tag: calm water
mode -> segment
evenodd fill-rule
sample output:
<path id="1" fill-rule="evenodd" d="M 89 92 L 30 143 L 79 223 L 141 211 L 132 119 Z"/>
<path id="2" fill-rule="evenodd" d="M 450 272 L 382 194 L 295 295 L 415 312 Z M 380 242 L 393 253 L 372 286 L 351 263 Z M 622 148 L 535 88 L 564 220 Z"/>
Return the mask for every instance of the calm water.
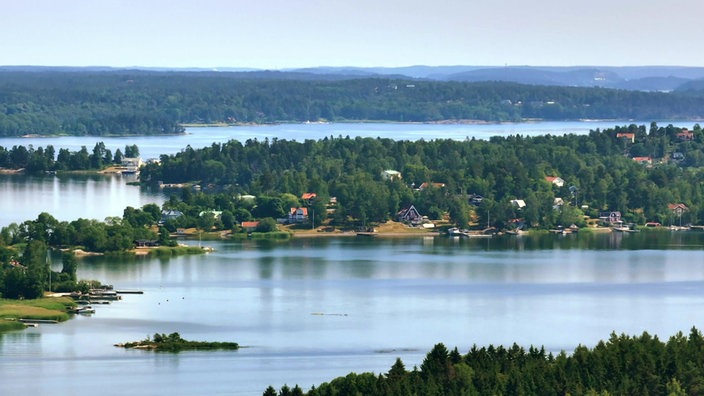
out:
<path id="1" fill-rule="evenodd" d="M 542 345 L 552 351 L 571 350 L 579 344 L 592 345 L 612 332 L 638 334 L 645 330 L 666 337 L 694 326 L 704 329 L 704 233 L 645 233 L 480 240 L 426 238 L 361 240 L 354 238 L 298 239 L 281 243 L 207 242 L 216 249 L 212 254 L 164 259 L 83 259 L 79 267 L 79 277 L 111 283 L 120 288 L 145 290 L 144 295 L 128 295 L 119 303 L 97 307 L 95 315 L 0 336 L 0 394 L 37 394 L 74 395 L 89 390 L 107 395 L 183 395 L 206 394 L 260 395 L 268 385 L 298 384 L 305 388 L 353 371 L 385 373 L 399 356 L 411 370 L 438 341 L 465 352 L 473 345 L 503 344 Z M 0 175 L 0 225 L 32 219 L 43 210 L 62 220 L 121 216 L 124 207 L 164 202 L 162 194 L 127 185 L 123 176 L 35 177 Z M 189 129 L 190 135 L 165 138 L 103 139 L 110 149 L 138 143 L 145 158 L 178 151 L 188 144 L 198 148 L 216 141 L 255 138 L 317 139 L 326 136 L 391 136 L 408 139 L 485 137 L 505 133 L 537 134 L 542 133 L 586 133 L 589 129 L 615 126 L 581 123 L 568 130 L 569 123 L 543 123 L 502 126 L 348 124 Z M 187 339 L 235 341 L 247 347 L 235 352 L 192 352 L 167 355 L 113 348 L 115 343 L 142 339 L 156 332 L 167 333 L 177 331 Z M 48 139 L 19 139 L 20 143 L 37 142 L 75 149 L 96 144 L 92 137 Z M 12 141 L 0 138 L 0 146 Z"/>
<path id="2" fill-rule="evenodd" d="M 80 218 L 96 219 L 102 221 L 109 216 L 122 216 L 125 207 L 130 206 L 139 208 L 149 203 L 162 204 L 166 198 L 162 192 L 149 190 L 126 184 L 135 180 L 135 175 L 77 175 L 59 176 L 50 175 L 44 176 L 6 175 L 2 174 L 0 180 L 0 228 L 14 222 L 18 224 L 26 220 L 34 220 L 40 212 L 48 212 L 60 221 L 70 221 Z"/>
<path id="3" fill-rule="evenodd" d="M 90 388 L 105 394 L 156 395 L 229 394 L 259 396 L 268 385 L 298 384 L 305 388 L 353 371 L 387 372 L 397 356 L 402 358 L 409 369 L 421 363 L 425 353 L 438 341 L 465 352 L 473 345 L 543 345 L 551 351 L 571 350 L 579 344 L 592 345 L 612 332 L 638 334 L 645 330 L 664 337 L 695 327 L 704 328 L 702 313 L 704 306 L 704 233 L 640 233 L 575 237 L 509 238 L 489 240 L 455 240 L 442 237 L 362 240 L 353 237 L 332 239 L 298 239 L 283 243 L 211 242 L 215 253 L 164 260 L 154 259 L 109 260 L 98 258 L 81 261 L 80 278 L 100 279 L 126 289 L 143 289 L 144 295 L 127 295 L 122 302 L 97 307 L 95 315 L 0 336 L 0 390 L 4 394 L 74 394 Z M 113 348 L 114 343 L 141 339 L 155 332 L 176 332 L 191 340 L 232 340 L 248 347 L 235 352 L 192 352 L 169 355 Z"/>
<path id="4" fill-rule="evenodd" d="M 621 126 L 633 124 L 650 126 L 650 121 L 569 121 L 562 122 L 507 123 L 475 125 L 453 124 L 444 125 L 430 124 L 355 123 L 325 124 L 287 124 L 260 126 L 214 127 L 201 127 L 187 128 L 187 134 L 167 137 L 157 136 L 129 137 L 62 137 L 40 138 L 0 138 L 0 146 L 10 148 L 15 145 L 42 147 L 52 144 L 58 153 L 58 148 L 66 148 L 72 151 L 80 150 L 81 146 L 86 146 L 90 152 L 97 142 L 102 142 L 114 153 L 118 148 L 124 152 L 125 145 L 137 144 L 142 158 L 157 158 L 162 154 L 175 154 L 189 145 L 194 149 L 209 146 L 214 142 L 223 143 L 233 139 L 243 142 L 249 139 L 261 140 L 274 138 L 301 141 L 308 139 L 318 140 L 327 137 L 349 136 L 353 137 L 383 137 L 401 140 L 438 139 L 448 139 L 463 140 L 470 138 L 487 139 L 493 136 L 503 136 L 520 134 L 524 136 L 576 134 L 586 134 L 591 130 L 612 128 L 617 125 Z M 658 121 L 658 125 L 672 124 L 676 126 L 692 128 L 693 121 Z"/>

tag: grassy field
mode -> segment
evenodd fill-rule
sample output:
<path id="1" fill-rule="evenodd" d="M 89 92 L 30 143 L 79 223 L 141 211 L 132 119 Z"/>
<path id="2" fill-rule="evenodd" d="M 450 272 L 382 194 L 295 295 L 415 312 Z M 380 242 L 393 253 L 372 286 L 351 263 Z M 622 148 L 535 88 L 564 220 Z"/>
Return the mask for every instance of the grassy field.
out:
<path id="1" fill-rule="evenodd" d="M 0 299 L 0 332 L 21 329 L 25 327 L 17 319 L 34 319 L 64 321 L 69 319 L 67 308 L 75 305 L 73 299 L 66 297 L 60 297 L 56 298 L 51 297 L 32 300 L 20 300 Z"/>

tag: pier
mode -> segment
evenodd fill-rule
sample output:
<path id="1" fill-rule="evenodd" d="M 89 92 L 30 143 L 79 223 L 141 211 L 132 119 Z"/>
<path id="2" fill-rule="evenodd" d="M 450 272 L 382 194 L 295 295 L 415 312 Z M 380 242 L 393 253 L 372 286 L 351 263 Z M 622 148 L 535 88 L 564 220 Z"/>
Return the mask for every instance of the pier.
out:
<path id="1" fill-rule="evenodd" d="M 56 320 L 46 319 L 18 319 L 18 321 L 24 323 L 28 325 L 43 324 L 53 324 L 60 323 Z"/>

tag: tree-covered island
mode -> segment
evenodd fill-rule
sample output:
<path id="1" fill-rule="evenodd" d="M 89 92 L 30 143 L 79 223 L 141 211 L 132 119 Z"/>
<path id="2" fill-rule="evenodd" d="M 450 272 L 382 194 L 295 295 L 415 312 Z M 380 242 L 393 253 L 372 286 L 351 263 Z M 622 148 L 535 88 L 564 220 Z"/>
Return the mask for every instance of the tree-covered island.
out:
<path id="1" fill-rule="evenodd" d="M 698 123 L 690 129 L 652 123 L 648 126 L 632 124 L 605 130 L 593 130 L 588 135 L 540 136 L 499 136 L 486 140 L 435 140 L 401 141 L 384 138 L 352 138 L 339 136 L 301 142 L 276 139 L 232 141 L 198 149 L 188 147 L 175 155 L 165 155 L 141 168 L 141 182 L 164 188 L 179 186 L 164 208 L 192 214 L 166 223 L 167 228 L 193 226 L 200 220 L 203 226 L 230 229 L 248 221 L 288 222 L 309 228 L 359 226 L 396 220 L 418 225 L 424 221 L 439 222 L 446 220 L 460 228 L 473 224 L 483 228 L 509 229 L 516 228 L 552 229 L 556 227 L 585 226 L 590 218 L 612 225 L 617 221 L 625 223 L 675 225 L 699 224 L 704 217 L 704 193 L 701 169 L 704 165 L 704 133 Z M 195 217 L 196 211 L 216 214 L 211 218 Z"/>
<path id="2" fill-rule="evenodd" d="M 236 350 L 240 348 L 239 344 L 235 342 L 222 342 L 192 341 L 183 339 L 179 333 L 175 332 L 168 335 L 164 334 L 156 333 L 152 336 L 140 341 L 116 344 L 115 346 L 127 349 L 140 349 L 153 350 L 159 352 L 178 352 L 192 350 Z"/>
<path id="3" fill-rule="evenodd" d="M 582 227 L 597 221 L 610 226 L 620 223 L 675 225 L 699 224 L 704 216 L 704 195 L 701 170 L 704 165 L 704 132 L 697 123 L 691 129 L 653 123 L 648 126 L 632 124 L 578 135 L 524 137 L 520 136 L 493 137 L 489 140 L 440 140 L 399 141 L 383 138 L 352 138 L 339 136 L 301 142 L 278 139 L 231 141 L 197 149 L 189 147 L 174 155 L 165 155 L 141 167 L 141 183 L 171 191 L 171 197 L 162 206 L 148 205 L 141 209 L 126 208 L 122 219 L 108 218 L 104 227 L 86 219 L 73 222 L 75 241 L 93 251 L 115 251 L 127 249 L 136 240 L 155 240 L 167 245 L 169 236 L 191 230 L 192 235 L 249 236 L 280 230 L 283 223 L 288 231 L 319 230 L 352 230 L 393 220 L 421 227 L 422 223 L 501 230 Z M 0 159 L 9 159 L 5 166 L 17 168 L 14 152 L 27 152 L 29 160 L 47 153 L 41 148 L 26 150 L 17 146 L 7 150 L 0 147 Z M 50 235 L 55 246 L 69 245 L 62 225 Z M 14 225 L 3 231 L 6 238 L 20 234 Z M 100 144 L 96 144 L 95 155 L 89 154 L 87 163 L 100 156 Z M 139 153 L 137 147 L 127 147 L 126 151 Z M 83 232 L 99 227 L 103 232 Z"/>
<path id="4" fill-rule="evenodd" d="M 183 133 L 187 124 L 254 124 L 317 121 L 342 122 L 377 121 L 400 122 L 498 122 L 505 121 L 518 122 L 530 119 L 554 120 L 583 119 L 633 119 L 637 120 L 700 119 L 704 117 L 704 98 L 697 89 L 669 92 L 646 92 L 599 88 L 528 85 L 506 82 L 480 82 L 434 81 L 401 77 L 322 76 L 303 73 L 262 72 L 240 73 L 218 72 L 162 72 L 131 70 L 96 71 L 92 70 L 62 70 L 42 69 L 29 71 L 0 69 L 0 136 L 45 135 L 163 135 Z"/>

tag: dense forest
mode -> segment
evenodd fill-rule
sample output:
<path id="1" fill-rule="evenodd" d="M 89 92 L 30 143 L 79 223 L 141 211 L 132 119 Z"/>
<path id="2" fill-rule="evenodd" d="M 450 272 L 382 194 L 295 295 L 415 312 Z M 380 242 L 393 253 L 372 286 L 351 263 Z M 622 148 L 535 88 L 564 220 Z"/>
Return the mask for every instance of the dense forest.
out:
<path id="1" fill-rule="evenodd" d="M 600 211 L 620 211 L 627 221 L 643 224 L 648 220 L 671 225 L 674 219 L 670 204 L 683 204 L 688 208 L 677 221 L 696 224 L 704 218 L 704 176 L 700 170 L 704 165 L 704 133 L 698 124 L 689 130 L 652 123 L 649 127 L 634 124 L 582 135 L 524 137 L 520 136 L 496 137 L 489 140 L 466 140 L 396 141 L 391 139 L 334 137 L 302 142 L 275 140 L 217 143 L 201 149 L 187 148 L 174 155 L 166 155 L 142 168 L 141 177 L 145 183 L 195 183 L 208 190 L 232 196 L 255 194 L 261 214 L 273 217 L 283 215 L 289 209 L 287 197 L 294 197 L 292 204 L 303 205 L 295 199 L 306 192 L 315 192 L 321 202 L 336 197 L 336 210 L 329 215 L 336 223 L 351 219 L 361 222 L 381 222 L 393 218 L 401 209 L 413 205 L 423 214 L 435 220 L 446 214 L 458 225 L 466 226 L 470 212 L 491 218 L 492 227 L 508 228 L 513 220 L 519 219 L 530 227 L 546 228 L 583 222 L 583 215 L 598 217 Z M 239 204 L 231 199 L 214 199 L 211 210 L 236 210 Z M 384 170 L 397 170 L 401 177 L 385 179 Z M 550 182 L 545 177 L 559 177 L 565 182 L 560 187 Z M 515 206 L 516 198 L 527 204 L 521 208 Z M 324 204 L 315 213 L 326 213 Z M 273 206 L 279 208 L 271 211 L 261 209 Z M 189 192 L 187 200 L 194 200 Z M 280 200 L 274 206 L 272 199 Z"/>
<path id="2" fill-rule="evenodd" d="M 479 140 L 396 141 L 391 139 L 335 137 L 300 142 L 275 139 L 271 140 L 217 143 L 198 149 L 187 147 L 175 155 L 166 155 L 141 167 L 141 181 L 154 187 L 187 186 L 202 188 L 202 192 L 175 189 L 162 209 L 179 211 L 183 216 L 163 223 L 168 231 L 194 227 L 204 230 L 237 230 L 241 221 L 262 220 L 262 231 L 274 230 L 271 220 L 285 218 L 291 208 L 306 206 L 317 215 L 317 225 L 350 226 L 394 220 L 399 211 L 412 205 L 431 220 L 447 219 L 460 226 L 491 219 L 491 224 L 478 224 L 483 227 L 511 228 L 520 223 L 525 228 L 552 228 L 556 226 L 584 225 L 585 216 L 596 218 L 603 211 L 620 211 L 625 221 L 642 224 L 648 221 L 664 224 L 699 224 L 704 218 L 704 180 L 700 170 L 704 165 L 704 132 L 697 123 L 691 130 L 652 123 L 649 127 L 633 124 L 582 135 L 524 137 L 520 135 Z M 57 156 L 53 147 L 0 147 L 0 167 L 39 173 L 50 171 L 98 169 L 115 164 L 123 156 L 119 148 L 114 156 L 98 142 L 90 153 L 85 147 L 75 153 L 61 148 Z M 124 153 L 137 157 L 140 149 L 135 145 L 127 145 Z M 686 209 L 675 216 L 671 205 L 682 204 Z M 305 192 L 316 193 L 316 200 L 300 199 Z M 387 170 L 399 171 L 398 177 L 384 177 Z M 563 180 L 559 186 L 550 181 L 555 176 Z M 516 200 L 522 200 L 526 206 L 516 207 Z M 218 213 L 214 218 L 201 213 Z M 240 199 L 251 194 L 254 199 Z"/>
<path id="3" fill-rule="evenodd" d="M 561 120 L 572 119 L 699 119 L 704 118 L 704 98 L 687 94 L 631 91 L 613 89 L 524 85 L 506 82 L 447 82 L 387 77 L 342 79 L 296 73 L 266 72 L 236 73 L 226 72 L 70 71 L 45 70 L 37 71 L 1 70 L 0 75 L 0 136 L 17 136 L 31 134 L 108 135 L 117 134 L 171 134 L 184 132 L 183 123 L 265 123 L 318 121 L 359 121 L 432 122 L 454 120 L 515 121 L 529 119 Z"/>
<path id="4" fill-rule="evenodd" d="M 531 347 L 527 350 L 515 344 L 508 348 L 502 346 L 474 347 L 464 356 L 456 348 L 450 351 L 442 344 L 437 344 L 426 356 L 421 365 L 408 370 L 399 358 L 387 373 L 352 373 L 312 388 L 306 393 L 297 385 L 293 388 L 283 385 L 278 392 L 271 386 L 264 391 L 263 396 L 292 396 L 305 394 L 309 396 L 398 395 L 450 396 L 455 395 L 592 395 L 596 396 L 619 395 L 662 395 L 675 396 L 704 394 L 704 339 L 700 331 L 693 327 L 687 336 L 680 332 L 664 342 L 646 332 L 639 336 L 632 336 L 612 334 L 607 341 L 601 341 L 592 348 L 579 346 L 569 356 L 564 352 L 554 355 L 543 348 Z"/>

